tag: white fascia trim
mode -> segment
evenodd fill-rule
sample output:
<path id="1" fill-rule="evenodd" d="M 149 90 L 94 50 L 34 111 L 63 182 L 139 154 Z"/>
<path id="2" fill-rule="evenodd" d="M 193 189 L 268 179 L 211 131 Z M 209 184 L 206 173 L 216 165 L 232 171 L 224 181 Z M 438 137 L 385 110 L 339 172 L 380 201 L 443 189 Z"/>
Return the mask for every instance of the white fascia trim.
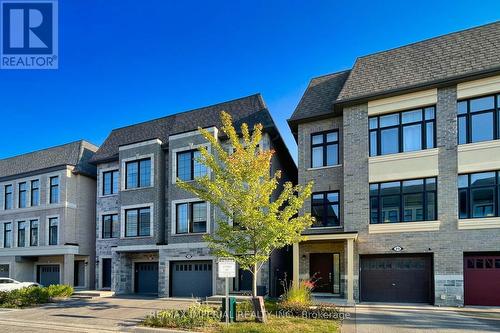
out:
<path id="1" fill-rule="evenodd" d="M 195 242 L 193 243 L 176 243 L 158 246 L 159 249 L 166 249 L 164 250 L 173 249 L 180 249 L 191 248 L 189 249 L 196 248 L 206 248 L 208 247 L 208 243 L 206 242 Z"/>
<path id="2" fill-rule="evenodd" d="M 125 145 L 119 146 L 119 151 L 122 151 L 135 148 L 141 147 L 154 144 L 162 144 L 163 142 L 159 139 L 152 139 L 150 140 L 144 141 L 136 143 Z"/>
<path id="3" fill-rule="evenodd" d="M 201 135 L 201 134 L 198 129 L 192 131 L 176 134 L 170 135 L 169 137 L 169 141 L 188 137 L 197 135 Z M 212 133 L 217 137 L 218 135 L 218 131 L 217 127 L 213 126 L 211 127 L 205 128 L 207 131 Z"/>
<path id="4" fill-rule="evenodd" d="M 459 219 L 458 222 L 458 229 L 461 230 L 483 229 L 500 228 L 500 217 L 494 217 L 490 218 L 481 218 L 463 219 Z"/>
<path id="5" fill-rule="evenodd" d="M 414 222 L 407 222 L 391 223 L 369 224 L 369 234 L 388 233 L 416 232 L 435 231 L 439 231 L 440 227 L 440 221 L 418 221 Z"/>
<path id="6" fill-rule="evenodd" d="M 177 179 L 177 153 L 181 152 L 186 151 L 197 149 L 201 147 L 206 147 L 209 153 L 211 154 L 212 152 L 211 145 L 208 143 L 205 143 L 201 144 L 196 144 L 198 145 L 191 144 L 191 145 L 178 148 L 172 150 L 172 156 L 171 154 L 172 164 L 172 181 L 171 179 L 172 184 L 175 184 Z M 211 177 L 211 171 L 208 167 L 207 170 L 207 175 Z"/>
<path id="7" fill-rule="evenodd" d="M 10 248 L 5 248 L 0 250 L 0 255 L 5 256 L 31 256 L 54 255 L 75 254 L 79 254 L 79 246 L 73 245 L 60 245 L 56 246 L 44 246 L 32 247 Z"/>
<path id="8" fill-rule="evenodd" d="M 342 167 L 342 164 L 337 164 L 335 165 L 328 166 L 316 167 L 311 167 L 306 169 L 306 171 L 311 171 L 327 169 L 334 168 Z"/>
<path id="9" fill-rule="evenodd" d="M 149 238 L 154 236 L 154 203 L 144 203 L 142 204 L 138 204 L 123 206 L 121 206 L 120 213 L 120 238 L 122 239 L 145 238 Z M 125 211 L 129 209 L 135 209 L 137 208 L 150 208 L 150 234 L 151 235 L 147 236 L 125 237 Z"/>
<path id="10" fill-rule="evenodd" d="M 434 148 L 430 149 L 426 149 L 418 151 L 411 152 L 407 152 L 392 154 L 377 156 L 369 157 L 369 164 L 380 163 L 390 161 L 410 159 L 421 157 L 430 156 L 437 156 L 439 152 L 439 148 Z"/>
<path id="11" fill-rule="evenodd" d="M 120 175 L 124 175 L 123 177 L 119 177 L 120 179 L 120 191 L 131 191 L 145 189 L 154 187 L 155 159 L 155 153 L 150 153 L 148 154 L 144 154 L 142 155 L 138 154 L 132 157 L 121 159 L 121 166 L 119 171 Z M 149 186 L 126 189 L 126 183 L 125 185 L 126 175 L 125 177 L 126 171 L 126 163 L 137 160 L 145 159 L 150 157 L 151 163 L 150 180 L 150 184 Z"/>
<path id="12" fill-rule="evenodd" d="M 187 199 L 171 200 L 171 236 L 182 236 L 197 235 L 210 234 L 210 222 L 211 224 L 210 207 L 211 207 L 210 202 L 203 200 L 199 198 L 191 198 Z M 191 233 L 177 234 L 176 229 L 176 204 L 190 203 L 191 202 L 206 202 L 207 218 L 207 231 L 204 233 Z"/>

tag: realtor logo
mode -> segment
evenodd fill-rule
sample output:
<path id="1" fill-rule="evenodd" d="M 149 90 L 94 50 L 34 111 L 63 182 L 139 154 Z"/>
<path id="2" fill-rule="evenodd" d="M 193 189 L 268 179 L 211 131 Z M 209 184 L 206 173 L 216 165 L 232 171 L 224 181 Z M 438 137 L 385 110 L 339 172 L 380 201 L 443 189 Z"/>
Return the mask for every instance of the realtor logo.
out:
<path id="1" fill-rule="evenodd" d="M 58 23 L 57 0 L 0 0 L 0 18 L 1 22 L 0 27 L 1 31 L 0 38 L 0 68 L 5 69 L 58 69 Z"/>

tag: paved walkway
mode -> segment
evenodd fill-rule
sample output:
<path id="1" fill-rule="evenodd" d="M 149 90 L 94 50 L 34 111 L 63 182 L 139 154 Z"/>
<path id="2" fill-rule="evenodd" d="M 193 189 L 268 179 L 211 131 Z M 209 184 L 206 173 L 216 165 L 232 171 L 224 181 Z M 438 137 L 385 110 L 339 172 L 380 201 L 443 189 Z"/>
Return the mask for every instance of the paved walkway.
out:
<path id="1" fill-rule="evenodd" d="M 118 332 L 133 331 L 133 327 L 139 323 L 146 315 L 161 309 L 174 309 L 187 308 L 191 303 L 190 301 L 147 298 L 125 297 L 111 297 L 109 298 L 85 299 L 72 299 L 58 303 L 48 304 L 40 307 L 20 310 L 10 310 L 0 309 L 0 324 L 2 333 L 13 332 L 92 332 Z"/>
<path id="2" fill-rule="evenodd" d="M 500 332 L 500 309 L 478 308 L 465 308 L 461 309 L 453 308 L 443 308 L 427 306 L 423 306 L 367 305 L 360 305 L 346 310 L 351 315 L 351 319 L 345 321 L 342 330 L 343 333 L 418 333 L 424 332 L 429 333 L 440 332 L 449 333 L 482 332 Z"/>

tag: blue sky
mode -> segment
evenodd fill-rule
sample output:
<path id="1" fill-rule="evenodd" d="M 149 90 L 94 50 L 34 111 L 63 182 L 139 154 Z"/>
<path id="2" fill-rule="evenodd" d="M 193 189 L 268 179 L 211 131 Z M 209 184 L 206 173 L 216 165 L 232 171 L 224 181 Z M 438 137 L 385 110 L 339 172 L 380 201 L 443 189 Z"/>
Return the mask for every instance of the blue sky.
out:
<path id="1" fill-rule="evenodd" d="M 240 97 L 258 92 L 262 94 L 295 158 L 296 146 L 286 123 L 311 78 L 351 67 L 357 57 L 439 35 L 499 20 L 500 1 L 358 1 L 261 1 L 59 0 L 59 69 L 50 71 L 32 70 L 0 70 L 0 110 L 2 129 L 0 133 L 0 158 L 19 154 L 84 138 L 96 144 L 101 144 L 112 129 L 186 110 Z"/>

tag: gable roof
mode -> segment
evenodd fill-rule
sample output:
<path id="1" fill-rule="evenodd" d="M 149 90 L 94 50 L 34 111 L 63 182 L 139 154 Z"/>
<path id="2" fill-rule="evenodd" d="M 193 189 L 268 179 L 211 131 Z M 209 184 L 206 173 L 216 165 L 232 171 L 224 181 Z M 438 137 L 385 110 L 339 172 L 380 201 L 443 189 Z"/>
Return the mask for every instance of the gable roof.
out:
<path id="1" fill-rule="evenodd" d="M 89 161 L 98 148 L 94 145 L 84 140 L 80 140 L 74 142 L 36 151 L 0 160 L 0 179 L 18 176 L 43 170 L 56 168 L 66 166 L 75 166 L 74 172 L 83 174 L 89 176 L 96 176 L 96 166 L 90 165 Z"/>
<path id="2" fill-rule="evenodd" d="M 306 118 L 315 117 L 331 113 L 331 107 L 336 100 L 346 80 L 350 73 L 350 70 L 347 70 L 314 78 L 310 82 L 306 90 L 294 112 L 289 120 L 292 121 Z"/>
<path id="3" fill-rule="evenodd" d="M 316 78 L 312 80 L 289 121 L 290 126 L 294 132 L 298 122 L 315 117 L 333 114 L 334 110 L 333 106 L 364 101 L 402 92 L 429 88 L 429 86 L 463 81 L 468 78 L 492 75 L 500 72 L 500 21 L 489 24 L 440 36 L 389 50 L 376 53 L 358 58 L 351 70 L 331 74 Z"/>
<path id="4" fill-rule="evenodd" d="M 204 128 L 214 126 L 221 128 L 220 113 L 222 111 L 228 112 L 232 116 L 236 128 L 239 128 L 243 122 L 247 123 L 252 128 L 254 124 L 261 123 L 266 130 L 276 133 L 279 140 L 283 141 L 267 108 L 261 95 L 255 94 L 249 96 L 213 105 L 179 113 L 133 125 L 113 130 L 106 139 L 92 159 L 92 163 L 96 164 L 118 159 L 119 151 L 119 147 L 125 145 L 155 139 L 159 139 L 166 144 L 170 135 L 196 130 L 200 127 Z M 285 158 L 295 165 L 287 149 Z"/>

